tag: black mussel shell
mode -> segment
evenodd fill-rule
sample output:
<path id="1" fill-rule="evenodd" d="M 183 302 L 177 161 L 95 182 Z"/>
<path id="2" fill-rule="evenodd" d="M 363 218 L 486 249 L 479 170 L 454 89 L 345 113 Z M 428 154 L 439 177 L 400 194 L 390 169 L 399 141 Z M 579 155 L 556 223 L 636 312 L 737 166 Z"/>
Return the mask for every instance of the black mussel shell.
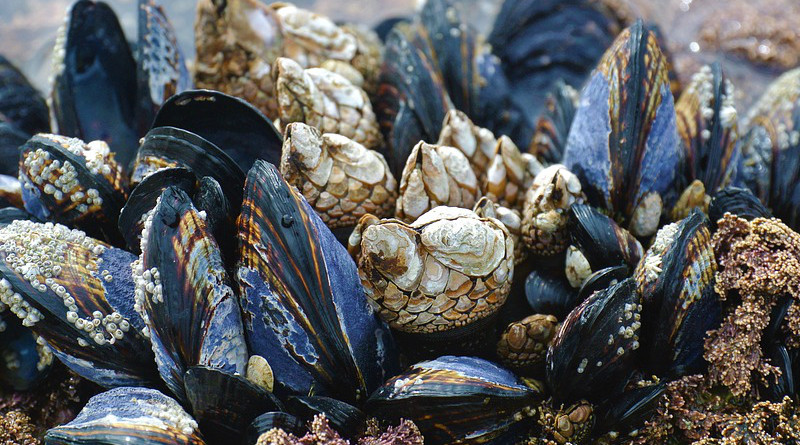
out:
<path id="1" fill-rule="evenodd" d="M 26 391 L 31 389 L 42 380 L 49 370 L 53 357 L 43 340 L 39 345 L 36 337 L 29 329 L 24 327 L 16 316 L 9 311 L 0 311 L 0 387 L 10 388 L 16 391 Z"/>
<path id="2" fill-rule="evenodd" d="M 189 368 L 184 378 L 188 400 L 192 408 L 192 412 L 209 443 L 239 442 L 247 427 L 261 413 L 268 411 L 282 411 L 283 407 L 279 400 L 271 393 L 253 384 L 241 376 L 228 374 L 217 369 L 200 366 Z"/>
<path id="3" fill-rule="evenodd" d="M 313 388 L 318 395 L 331 395 L 349 403 L 364 401 L 370 392 L 396 371 L 398 365 L 395 347 L 387 326 L 378 320 L 368 304 L 353 260 L 298 191 L 287 184 L 274 166 L 264 161 L 257 161 L 249 172 L 245 187 L 245 197 L 238 223 L 240 252 L 237 278 L 250 352 L 268 358 L 275 373 L 276 392 L 306 394 Z"/>
<path id="4" fill-rule="evenodd" d="M 406 161 L 414 146 L 420 141 L 434 141 L 438 140 L 445 114 L 450 107 L 450 100 L 445 89 L 441 76 L 423 50 L 410 43 L 407 36 L 397 28 L 390 32 L 385 45 L 384 63 L 381 70 L 375 108 L 379 123 L 386 142 L 386 147 L 383 152 L 396 179 L 400 177 Z"/>
<path id="5" fill-rule="evenodd" d="M 54 54 L 54 66 L 58 67 L 54 75 L 51 108 L 59 134 L 76 137 L 87 141 L 105 140 L 115 153 L 119 163 L 126 167 L 132 161 L 138 146 L 139 135 L 135 121 L 137 84 L 136 79 L 136 64 L 118 20 L 112 9 L 106 3 L 81 0 L 73 4 L 69 12 L 63 35 L 58 38 Z"/>
<path id="6" fill-rule="evenodd" d="M 0 228 L 4 227 L 16 220 L 26 220 L 37 221 L 34 217 L 25 211 L 21 209 L 14 207 L 8 207 L 0 209 Z"/>
<path id="7" fill-rule="evenodd" d="M 307 431 L 305 424 L 302 420 L 286 412 L 272 411 L 258 416 L 253 421 L 246 429 L 242 445 L 251 445 L 255 444 L 260 436 L 274 428 L 278 428 L 297 437 L 303 437 Z"/>
<path id="8" fill-rule="evenodd" d="M 625 265 L 606 267 L 594 272 L 588 277 L 579 290 L 577 298 L 577 302 L 581 302 L 585 300 L 595 292 L 603 290 L 620 282 L 629 277 L 631 274 L 629 267 Z"/>
<path id="9" fill-rule="evenodd" d="M 546 361 L 546 381 L 557 403 L 569 403 L 585 398 L 595 404 L 619 394 L 626 385 L 634 370 L 639 352 L 640 315 L 641 307 L 640 299 L 634 281 L 629 278 L 604 290 L 595 293 L 576 308 L 567 316 L 551 344 Z"/>
<path id="10" fill-rule="evenodd" d="M 772 309 L 770 316 L 770 321 L 768 325 L 762 332 L 761 341 L 762 349 L 766 349 L 773 344 L 784 344 L 786 337 L 786 333 L 784 330 L 787 313 L 794 303 L 794 299 L 786 295 L 779 298 L 777 303 Z"/>
<path id="11" fill-rule="evenodd" d="M 139 128 L 137 133 L 145 134 L 150 127 L 159 108 L 168 98 L 191 87 L 191 77 L 185 63 L 184 57 L 177 43 L 175 33 L 162 8 L 155 0 L 138 0 L 138 21 L 137 68 Z"/>
<path id="12" fill-rule="evenodd" d="M 205 213 L 205 219 L 208 226 L 218 243 L 225 263 L 233 267 L 236 253 L 237 241 L 235 231 L 229 229 L 235 227 L 238 214 L 238 208 L 234 211 L 233 205 L 228 199 L 219 183 L 213 177 L 207 176 L 200 179 L 193 201 L 199 210 Z"/>
<path id="13" fill-rule="evenodd" d="M 193 172 L 198 179 L 207 176 L 214 178 L 220 185 L 229 201 L 233 204 L 237 212 L 241 204 L 245 173 L 236 162 L 221 149 L 207 140 L 191 132 L 177 128 L 164 126 L 154 128 L 147 133 L 138 152 L 132 177 L 132 182 L 137 183 L 160 168 L 181 167 L 186 168 Z"/>
<path id="14" fill-rule="evenodd" d="M 771 218 L 772 214 L 749 189 L 736 187 L 726 187 L 713 195 L 709 208 L 709 219 L 714 226 L 723 217 L 726 212 L 745 219 L 750 220 L 760 217 Z"/>
<path id="15" fill-rule="evenodd" d="M 579 302 L 577 293 L 574 288 L 570 285 L 563 273 L 554 272 L 538 269 L 531 272 L 527 277 L 525 281 L 525 293 L 527 301 L 533 313 L 546 314 L 554 315 L 557 319 L 563 319 L 566 314 L 574 308 Z"/>
<path id="16" fill-rule="evenodd" d="M 91 398 L 75 419 L 68 423 L 48 430 L 44 438 L 45 445 L 67 445 L 90 444 L 121 445 L 204 445 L 205 443 L 199 432 L 197 423 L 176 401 L 153 389 L 134 387 L 120 387 L 97 395 Z"/>
<path id="17" fill-rule="evenodd" d="M 793 364 L 798 360 L 798 355 L 796 350 L 790 352 L 785 345 L 779 344 L 773 344 L 764 350 L 764 357 L 769 360 L 771 365 L 776 367 L 780 370 L 780 374 L 772 378 L 767 379 L 768 384 L 764 390 L 765 395 L 768 399 L 779 403 L 786 396 L 794 398 L 796 394 L 795 370 Z"/>
<path id="18" fill-rule="evenodd" d="M 122 169 L 103 142 L 95 141 L 87 144 L 79 139 L 47 134 L 40 134 L 33 137 L 22 147 L 19 163 L 19 177 L 22 187 L 22 196 L 26 210 L 41 220 L 50 220 L 79 228 L 94 236 L 102 238 L 115 245 L 122 244 L 122 236 L 118 230 L 116 221 L 127 197 L 127 179 Z"/>
<path id="19" fill-rule="evenodd" d="M 472 357 L 443 356 L 437 359 L 416 364 L 403 373 L 390 379 L 371 395 L 366 406 L 368 414 L 376 416 L 380 419 L 410 419 L 416 424 L 428 443 L 436 444 L 453 443 L 485 443 L 501 436 L 519 423 L 526 423 L 525 418 L 535 415 L 536 407 L 541 402 L 541 393 L 521 383 L 514 374 L 488 361 Z"/>
<path id="20" fill-rule="evenodd" d="M 685 185 L 696 179 L 701 181 L 708 192 L 712 193 L 729 184 L 738 163 L 739 152 L 737 123 L 738 119 L 734 105 L 733 88 L 731 83 L 723 74 L 720 65 L 715 62 L 710 66 L 706 66 L 693 76 L 692 81 L 684 91 L 676 103 L 677 123 L 686 158 Z"/>
<path id="21" fill-rule="evenodd" d="M 657 384 L 627 390 L 619 396 L 609 400 L 598 408 L 598 429 L 601 433 L 613 431 L 619 433 L 625 434 L 641 427 L 650 418 L 657 407 L 666 389 L 666 382 L 663 381 Z"/>
<path id="22" fill-rule="evenodd" d="M 604 210 L 635 236 L 645 237 L 654 234 L 658 227 L 662 210 L 671 208 L 678 195 L 678 174 L 683 162 L 677 130 L 673 99 L 668 76 L 667 61 L 658 44 L 656 35 L 638 22 L 622 32 L 604 55 L 583 89 L 567 141 L 563 162 L 565 166 L 579 177 L 590 203 Z"/>
<path id="23" fill-rule="evenodd" d="M 410 24 L 412 18 L 406 17 L 390 17 L 383 20 L 376 25 L 373 29 L 380 39 L 385 43 L 387 39 L 389 34 L 397 25 L 401 25 L 401 26 Z"/>
<path id="24" fill-rule="evenodd" d="M 247 171 L 258 158 L 277 165 L 280 161 L 282 146 L 282 137 L 269 120 L 257 109 L 245 101 L 216 91 L 204 90 L 188 90 L 173 96 L 164 103 L 155 118 L 153 129 L 160 127 L 175 127 L 196 134 L 221 149 L 235 161 L 243 171 Z M 213 176 L 223 184 L 223 179 L 204 172 L 203 176 Z"/>
<path id="25" fill-rule="evenodd" d="M 194 206 L 186 192 L 170 186 L 162 194 L 152 213 L 148 216 L 142 236 L 140 261 L 134 266 L 137 304 L 147 324 L 159 372 L 169 388 L 181 401 L 186 401 L 183 382 L 184 374 L 189 367 L 197 365 L 209 366 L 230 373 L 244 374 L 248 356 L 237 298 L 228 280 L 217 243 L 211 235 L 204 217 Z"/>
<path id="26" fill-rule="evenodd" d="M 20 148 L 31 136 L 10 123 L 0 121 L 0 174 L 5 175 L 16 175 L 18 171 L 18 165 Z"/>
<path id="27" fill-rule="evenodd" d="M 646 365 L 647 370 L 656 374 L 677 377 L 702 371 L 705 365 L 703 357 L 706 332 L 718 327 L 722 317 L 719 299 L 714 290 L 716 264 L 707 217 L 696 208 L 686 219 L 662 228 L 634 274 L 644 301 L 642 322 L 645 327 L 643 339 L 648 346 Z"/>
<path id="28" fill-rule="evenodd" d="M 196 185 L 196 177 L 191 171 L 185 168 L 166 168 L 151 174 L 143 179 L 132 191 L 125 205 L 122 209 L 118 221 L 119 230 L 123 235 L 130 251 L 137 254 L 141 252 L 140 247 L 141 235 L 147 215 L 155 206 L 158 199 L 166 188 L 173 186 L 193 195 Z"/>
<path id="29" fill-rule="evenodd" d="M 642 245 L 628 231 L 618 226 L 614 220 L 586 204 L 575 204 L 570 207 L 568 214 L 568 230 L 574 243 L 584 255 L 593 270 L 597 270 L 613 266 L 626 265 L 631 269 L 637 265 L 643 254 Z"/>
<path id="30" fill-rule="evenodd" d="M 309 421 L 313 420 L 314 416 L 323 413 L 330 423 L 334 430 L 351 439 L 355 439 L 359 437 L 364 433 L 366 426 L 366 416 L 362 411 L 355 407 L 344 402 L 332 398 L 317 396 L 295 396 L 289 398 L 286 403 L 287 410 L 294 414 L 300 418 Z"/>
<path id="31" fill-rule="evenodd" d="M 82 232 L 57 224 L 17 220 L 0 229 L 0 236 L 4 241 L 0 254 L 0 300 L 36 334 L 45 340 L 56 357 L 79 375 L 107 387 L 130 385 L 153 385 L 158 381 L 150 343 L 144 334 L 144 322 L 134 308 L 134 282 L 130 264 L 136 259 L 134 255 L 88 237 Z"/>
<path id="32" fill-rule="evenodd" d="M 505 0 L 501 7 L 488 40 L 494 53 L 501 59 L 503 70 L 514 87 L 513 94 L 525 108 L 526 114 L 534 118 L 539 115 L 545 100 L 545 95 L 557 81 L 562 80 L 572 86 L 579 87 L 624 25 L 620 12 L 608 8 L 608 3 L 579 0 Z"/>
<path id="33" fill-rule="evenodd" d="M 42 132 L 49 132 L 50 128 L 48 111 L 46 103 L 40 93 L 32 86 L 21 72 L 4 56 L 0 55 L 0 123 L 5 123 L 14 127 L 24 134 L 30 135 Z"/>
<path id="34" fill-rule="evenodd" d="M 550 164 L 561 163 L 570 127 L 574 118 L 578 96 L 577 91 L 559 79 L 545 98 L 542 111 L 539 115 L 536 124 L 535 134 L 530 151 L 540 160 Z"/>

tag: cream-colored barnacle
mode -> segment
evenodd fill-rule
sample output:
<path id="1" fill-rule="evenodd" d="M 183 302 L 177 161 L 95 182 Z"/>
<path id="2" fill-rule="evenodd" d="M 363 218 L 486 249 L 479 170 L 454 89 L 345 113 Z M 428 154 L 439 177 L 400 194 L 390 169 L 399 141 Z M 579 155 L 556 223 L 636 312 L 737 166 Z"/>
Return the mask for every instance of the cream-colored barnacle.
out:
<path id="1" fill-rule="evenodd" d="M 390 280 L 399 288 L 405 291 L 413 291 L 418 285 L 423 273 L 423 259 L 418 245 L 416 232 L 404 224 L 390 222 L 383 224 L 375 224 L 367 227 L 362 234 L 362 258 L 370 263 L 371 267 Z"/>
<path id="2" fill-rule="evenodd" d="M 495 152 L 482 183 L 482 188 L 486 196 L 501 205 L 513 208 L 523 201 L 525 193 L 532 183 L 535 177 L 543 168 L 531 154 L 523 154 L 512 140 L 506 136 L 501 136 L 496 143 Z"/>
<path id="3" fill-rule="evenodd" d="M 423 245 L 436 259 L 449 268 L 470 276 L 485 276 L 492 273 L 508 255 L 513 255 L 513 252 L 506 252 L 505 240 L 509 236 L 505 228 L 498 224 L 474 217 L 467 218 L 463 217 L 453 220 L 445 219 L 433 222 L 421 229 L 420 238 Z"/>
<path id="4" fill-rule="evenodd" d="M 437 144 L 455 147 L 462 151 L 468 159 L 475 172 L 480 172 L 480 178 L 482 182 L 489 164 L 495 156 L 497 140 L 490 130 L 475 125 L 466 114 L 458 110 L 452 109 L 446 114 Z"/>
<path id="5" fill-rule="evenodd" d="M 531 187 L 526 194 L 523 210 L 522 231 L 523 238 L 529 249 L 539 254 L 555 254 L 565 250 L 567 243 L 567 235 L 566 231 L 567 213 L 571 205 L 584 202 L 585 198 L 579 179 L 562 165 L 554 164 L 542 170 L 535 178 Z"/>

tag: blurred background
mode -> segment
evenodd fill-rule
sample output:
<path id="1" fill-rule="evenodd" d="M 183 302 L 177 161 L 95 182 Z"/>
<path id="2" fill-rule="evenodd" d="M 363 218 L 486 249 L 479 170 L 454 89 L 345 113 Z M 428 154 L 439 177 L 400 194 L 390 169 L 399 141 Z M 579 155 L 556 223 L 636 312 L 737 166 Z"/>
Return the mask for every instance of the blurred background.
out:
<path id="1" fill-rule="evenodd" d="M 798 65 L 800 59 L 800 0 L 592 0 L 613 4 L 623 4 L 635 15 L 654 22 L 661 27 L 680 79 L 685 82 L 702 64 L 719 59 L 737 89 L 737 99 L 740 105 L 747 105 L 762 92 L 768 82 L 781 72 Z M 0 52 L 22 69 L 36 87 L 45 93 L 49 91 L 50 57 L 56 33 L 72 0 L 0 0 Z M 294 4 L 326 15 L 338 21 L 357 21 L 374 25 L 386 18 L 411 14 L 422 0 L 295 0 Z M 175 28 L 181 46 L 190 62 L 194 57 L 193 30 L 196 0 L 160 0 Z M 501 0 L 462 0 L 457 2 L 465 19 L 484 32 L 489 30 Z M 129 39 L 136 36 L 137 0 L 105 0 L 117 13 Z"/>

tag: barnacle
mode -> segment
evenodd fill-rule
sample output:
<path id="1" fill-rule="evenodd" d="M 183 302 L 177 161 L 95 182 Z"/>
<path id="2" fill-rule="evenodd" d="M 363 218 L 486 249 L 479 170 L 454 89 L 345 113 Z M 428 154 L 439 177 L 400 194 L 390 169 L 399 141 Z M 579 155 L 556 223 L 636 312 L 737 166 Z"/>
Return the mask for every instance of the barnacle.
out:
<path id="1" fill-rule="evenodd" d="M 25 445 L 36 445 L 40 442 L 34 437 L 35 429 L 32 424 L 30 417 L 19 411 L 12 411 L 0 416 L 0 443 L 6 444 Z"/>

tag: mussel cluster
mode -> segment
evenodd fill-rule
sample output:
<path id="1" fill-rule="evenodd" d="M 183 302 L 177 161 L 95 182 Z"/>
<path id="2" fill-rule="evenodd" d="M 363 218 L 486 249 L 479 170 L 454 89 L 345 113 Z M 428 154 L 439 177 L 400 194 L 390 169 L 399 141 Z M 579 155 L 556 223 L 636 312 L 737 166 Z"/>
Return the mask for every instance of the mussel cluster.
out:
<path id="1" fill-rule="evenodd" d="M 167 18 L 154 0 L 139 0 L 138 40 L 130 46 L 112 10 L 102 2 L 79 0 L 69 10 L 54 51 L 52 90 L 46 102 L 8 61 L 0 56 L 0 425 L 5 443 L 38 443 L 37 430 L 45 444 L 379 444 L 798 443 L 800 420 L 794 374 L 800 368 L 800 225 L 800 69 L 781 75 L 743 120 L 737 115 L 733 84 L 716 63 L 700 69 L 686 86 L 677 85 L 659 31 L 613 0 L 505 0 L 488 37 L 461 20 L 457 1 L 427 0 L 413 17 L 392 20 L 374 29 L 341 23 L 287 3 L 266 5 L 254 0 L 198 0 L 195 61 L 190 75 Z M 39 426 L 13 402 L 64 377 L 97 385 L 67 398 L 85 403 L 79 413 L 65 410 Z"/>

